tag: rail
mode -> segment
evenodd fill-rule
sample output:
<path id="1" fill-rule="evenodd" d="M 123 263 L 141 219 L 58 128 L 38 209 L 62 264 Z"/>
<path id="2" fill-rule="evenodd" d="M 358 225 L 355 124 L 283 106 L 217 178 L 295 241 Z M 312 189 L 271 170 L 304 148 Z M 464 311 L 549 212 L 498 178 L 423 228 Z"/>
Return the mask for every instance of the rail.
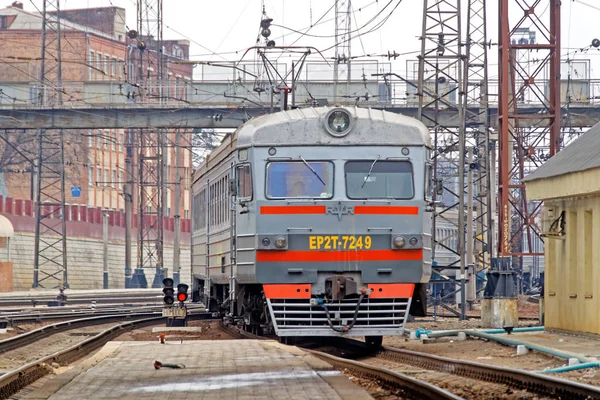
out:
<path id="1" fill-rule="evenodd" d="M 439 387 L 424 381 L 401 374 L 388 369 L 379 367 L 353 360 L 350 360 L 338 357 L 317 350 L 304 349 L 304 350 L 327 362 L 336 368 L 342 370 L 347 370 L 360 377 L 372 379 L 382 382 L 384 387 L 398 389 L 410 398 L 419 399 L 449 399 L 454 400 L 463 398 L 455 395 Z"/>
<path id="2" fill-rule="evenodd" d="M 557 378 L 523 370 L 505 368 L 471 361 L 454 359 L 418 352 L 383 346 L 377 356 L 393 361 L 412 365 L 417 367 L 449 373 L 478 380 L 502 384 L 514 388 L 527 391 L 541 395 L 559 398 L 582 399 L 600 398 L 600 388 L 594 386 Z"/>
<path id="3" fill-rule="evenodd" d="M 22 366 L 5 374 L 0 376 L 0 399 L 7 399 L 15 393 L 51 372 L 49 364 L 54 363 L 63 364 L 67 364 L 81 358 L 87 354 L 99 348 L 114 338 L 130 330 L 158 323 L 165 319 L 161 316 L 141 319 L 118 324 L 100 333 L 81 342 Z M 204 319 L 209 313 L 197 313 L 189 315 L 189 319 Z M 103 323 L 107 322 L 105 319 Z"/>

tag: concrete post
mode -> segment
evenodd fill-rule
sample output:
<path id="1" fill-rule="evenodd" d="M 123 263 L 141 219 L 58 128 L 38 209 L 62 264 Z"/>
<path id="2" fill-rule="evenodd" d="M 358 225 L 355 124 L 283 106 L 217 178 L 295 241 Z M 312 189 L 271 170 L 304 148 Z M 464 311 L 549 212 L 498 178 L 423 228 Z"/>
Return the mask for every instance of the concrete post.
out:
<path id="1" fill-rule="evenodd" d="M 132 274 L 132 243 L 131 238 L 133 206 L 133 162 L 132 158 L 133 152 L 133 133 L 131 130 L 127 130 L 126 135 L 126 154 L 125 159 L 126 167 L 126 182 L 124 186 L 125 212 L 125 272 L 125 288 L 129 288 L 131 284 Z"/>
<path id="2" fill-rule="evenodd" d="M 108 213 L 103 213 L 103 288 L 108 290 L 108 232 L 108 217 L 109 217 Z"/>

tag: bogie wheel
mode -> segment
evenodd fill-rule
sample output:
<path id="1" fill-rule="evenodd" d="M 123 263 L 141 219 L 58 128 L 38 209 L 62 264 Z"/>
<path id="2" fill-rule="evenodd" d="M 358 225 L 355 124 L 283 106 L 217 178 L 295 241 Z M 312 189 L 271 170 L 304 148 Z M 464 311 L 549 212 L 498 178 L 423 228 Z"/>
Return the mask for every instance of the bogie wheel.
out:
<path id="1" fill-rule="evenodd" d="M 376 348 L 378 348 L 382 346 L 383 337 L 381 336 L 367 336 L 365 339 L 366 343 L 369 347 Z"/>

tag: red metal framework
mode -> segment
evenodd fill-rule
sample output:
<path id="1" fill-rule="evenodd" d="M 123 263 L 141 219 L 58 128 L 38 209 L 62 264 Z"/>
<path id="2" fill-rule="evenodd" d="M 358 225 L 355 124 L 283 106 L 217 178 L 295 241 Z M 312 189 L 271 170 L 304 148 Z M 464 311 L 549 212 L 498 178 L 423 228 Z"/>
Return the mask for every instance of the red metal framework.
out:
<path id="1" fill-rule="evenodd" d="M 526 191 L 522 179 L 529 171 L 536 168 L 559 150 L 560 132 L 560 0 L 499 0 L 499 177 L 498 187 L 499 227 L 498 256 L 544 255 L 539 252 L 533 253 L 533 242 L 540 239 L 540 230 L 536 220 L 541 210 L 541 204 L 532 204 L 527 201 Z M 525 106 L 533 103 L 542 105 L 542 112 L 534 114 L 527 113 Z M 520 37 L 523 32 L 534 33 L 528 37 Z M 522 56 L 532 53 L 534 60 Z"/>

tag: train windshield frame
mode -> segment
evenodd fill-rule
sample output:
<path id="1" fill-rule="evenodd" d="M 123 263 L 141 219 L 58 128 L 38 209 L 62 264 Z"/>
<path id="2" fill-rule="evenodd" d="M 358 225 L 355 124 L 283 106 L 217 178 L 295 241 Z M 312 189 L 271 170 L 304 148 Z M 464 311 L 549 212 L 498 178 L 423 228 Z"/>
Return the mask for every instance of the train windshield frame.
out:
<path id="1" fill-rule="evenodd" d="M 414 175 L 413 166 L 410 161 L 402 160 L 353 160 L 345 162 L 344 169 L 346 194 L 349 199 L 387 199 L 408 200 L 413 199 L 415 195 L 414 184 Z"/>
<path id="2" fill-rule="evenodd" d="M 333 198 L 334 184 L 334 176 L 335 168 L 334 163 L 330 161 L 312 160 L 302 160 L 298 161 L 294 160 L 276 161 L 271 161 L 266 164 L 265 195 L 267 199 L 329 199 Z"/>

